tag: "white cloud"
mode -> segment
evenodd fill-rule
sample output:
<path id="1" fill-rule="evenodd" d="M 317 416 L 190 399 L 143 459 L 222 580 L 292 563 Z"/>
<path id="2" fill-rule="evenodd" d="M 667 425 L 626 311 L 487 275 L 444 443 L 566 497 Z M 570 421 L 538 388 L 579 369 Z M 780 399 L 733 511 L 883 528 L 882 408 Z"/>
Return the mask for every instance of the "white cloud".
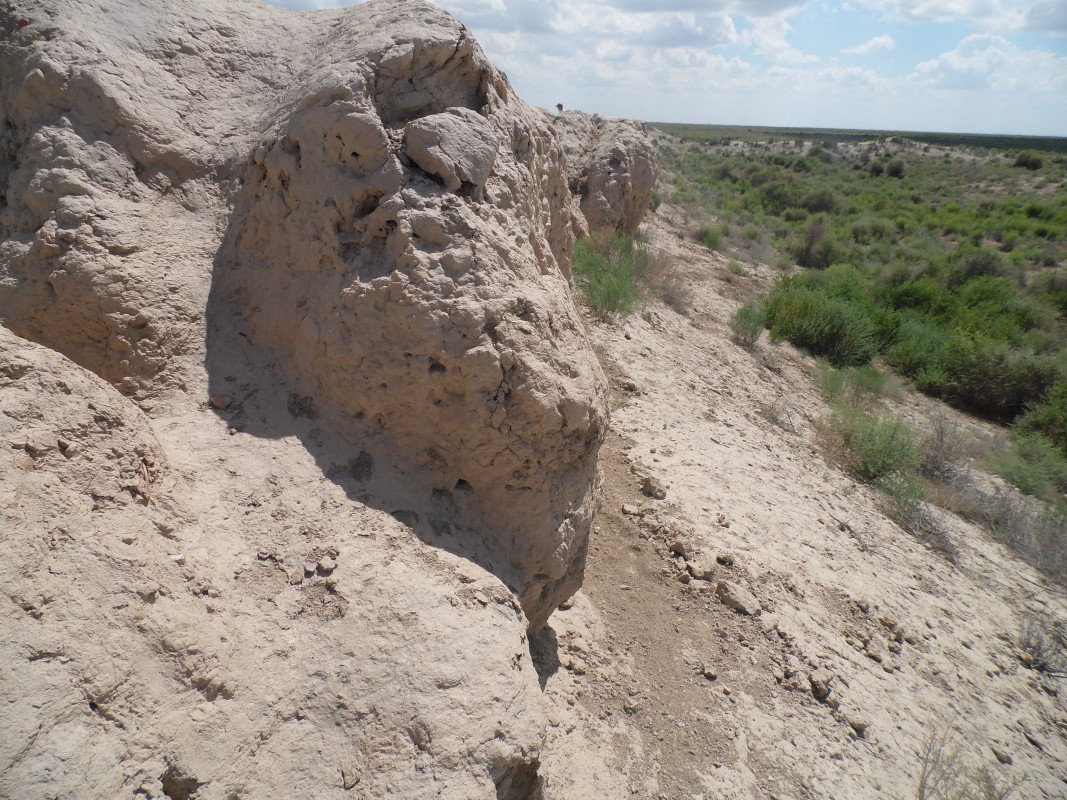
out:
<path id="1" fill-rule="evenodd" d="M 975 91 L 1017 92 L 1027 94 L 1046 94 L 1067 91 L 1067 58 L 1044 51 L 1023 51 L 1003 37 L 985 34 L 974 34 L 961 41 L 957 48 L 917 65 L 912 77 L 919 82 L 941 89 Z"/>
<path id="2" fill-rule="evenodd" d="M 825 61 L 806 51 L 791 23 L 799 9 L 806 9 L 806 21 L 829 12 L 825 0 L 448 0 L 436 1 L 469 26 L 493 63 L 506 72 L 517 92 L 527 101 L 548 108 L 560 101 L 568 108 L 653 120 L 737 124 L 1067 135 L 1067 58 L 1062 49 L 1027 50 L 986 28 L 1014 8 L 1014 25 L 1024 27 L 1067 17 L 1067 0 L 1037 0 L 1028 4 L 1008 0 L 850 0 L 899 19 L 951 19 L 963 23 L 971 13 L 979 24 L 967 26 L 980 33 L 964 38 L 959 45 L 917 65 L 897 65 L 895 77 L 832 60 L 833 53 L 820 52 Z M 843 51 L 852 57 L 906 48 L 884 34 Z M 290 7 L 352 5 L 344 0 L 269 0 Z M 917 23 L 913 30 L 920 39 L 925 30 Z"/>
<path id="3" fill-rule="evenodd" d="M 842 53 L 852 55 L 868 55 L 879 52 L 884 52 L 892 50 L 895 46 L 895 41 L 889 34 L 874 37 L 867 41 L 859 45 L 842 50 Z"/>
<path id="4" fill-rule="evenodd" d="M 1067 34 L 1067 3 L 1063 0 L 854 0 L 859 4 L 882 12 L 891 18 L 913 22 L 961 22 L 992 31 L 1006 31 L 1027 30 L 1050 34 Z"/>

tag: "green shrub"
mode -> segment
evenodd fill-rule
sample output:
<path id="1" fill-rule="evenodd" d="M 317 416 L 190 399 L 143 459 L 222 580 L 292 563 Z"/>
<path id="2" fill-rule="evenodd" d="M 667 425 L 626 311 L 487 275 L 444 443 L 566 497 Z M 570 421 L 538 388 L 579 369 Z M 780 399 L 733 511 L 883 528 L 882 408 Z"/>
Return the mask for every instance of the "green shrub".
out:
<path id="1" fill-rule="evenodd" d="M 833 413 L 833 424 L 841 431 L 845 443 L 854 456 L 854 472 L 862 479 L 874 482 L 892 476 L 906 476 L 915 474 L 921 461 L 921 456 L 913 430 L 904 420 L 896 416 L 865 412 L 854 408 L 840 407 Z"/>
<path id="2" fill-rule="evenodd" d="M 662 202 L 662 195 L 658 192 L 653 192 L 650 198 L 649 205 L 649 209 L 654 212 L 661 206 Z"/>
<path id="3" fill-rule="evenodd" d="M 1042 168 L 1044 161 L 1038 154 L 1031 151 L 1022 151 L 1017 156 L 1012 166 L 1025 168 L 1029 170 L 1037 170 Z"/>
<path id="4" fill-rule="evenodd" d="M 648 284 L 656 270 L 654 258 L 645 246 L 627 237 L 614 237 L 593 236 L 576 242 L 572 263 L 574 278 L 594 313 L 604 319 L 618 313 L 624 316 L 632 313 L 647 297 Z"/>
<path id="5" fill-rule="evenodd" d="M 796 261 L 801 267 L 821 269 L 827 268 L 836 261 L 839 255 L 839 248 L 830 233 L 830 227 L 824 214 L 811 219 L 789 249 Z"/>
<path id="6" fill-rule="evenodd" d="M 704 225 L 698 232 L 697 238 L 704 246 L 711 250 L 716 250 L 720 247 L 723 234 L 721 226 Z"/>
<path id="7" fill-rule="evenodd" d="M 1040 434 L 1059 446 L 1062 451 L 1067 455 L 1067 381 L 1061 380 L 1053 386 L 1043 402 L 1031 408 L 1017 421 L 1016 428 L 1018 432 Z"/>
<path id="8" fill-rule="evenodd" d="M 923 389 L 972 411 L 1009 421 L 1045 396 L 1058 375 L 1053 359 L 1011 347 L 1006 343 L 978 335 L 953 334 L 939 351 L 932 366 L 946 378 L 938 385 L 929 385 Z"/>
<path id="9" fill-rule="evenodd" d="M 750 349 L 755 346 L 765 326 L 766 317 L 761 310 L 751 305 L 746 305 L 737 309 L 730 318 L 729 323 L 735 341 L 745 347 Z"/>
<path id="10" fill-rule="evenodd" d="M 886 176 L 894 178 L 902 178 L 904 173 L 904 165 L 902 161 L 898 159 L 893 159 L 885 167 Z"/>
<path id="11" fill-rule="evenodd" d="M 820 388 L 829 400 L 855 406 L 862 406 L 886 393 L 890 385 L 888 376 L 871 366 L 837 368 L 827 363 L 822 363 L 817 381 Z"/>
<path id="12" fill-rule="evenodd" d="M 988 460 L 991 470 L 1027 494 L 1044 499 L 1054 500 L 1067 490 L 1067 457 L 1052 441 L 1037 433 L 1019 433 L 1007 452 L 992 456 Z"/>
<path id="13" fill-rule="evenodd" d="M 787 340 L 817 356 L 824 356 L 836 367 L 866 364 L 878 351 L 879 343 L 875 325 L 863 307 L 847 299 L 831 297 L 808 288 L 791 283 L 785 278 L 772 292 L 764 307 L 773 337 Z"/>
<path id="14" fill-rule="evenodd" d="M 799 204 L 801 208 L 813 213 L 835 213 L 840 211 L 841 207 L 841 202 L 837 195 L 830 188 L 821 188 L 807 193 L 801 197 Z"/>

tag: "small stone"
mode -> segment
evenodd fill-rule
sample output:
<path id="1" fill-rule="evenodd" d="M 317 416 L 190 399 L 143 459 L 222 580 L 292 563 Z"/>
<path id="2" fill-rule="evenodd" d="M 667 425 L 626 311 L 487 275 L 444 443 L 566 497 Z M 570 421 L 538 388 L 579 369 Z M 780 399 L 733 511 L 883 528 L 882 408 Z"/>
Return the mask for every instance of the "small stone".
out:
<path id="1" fill-rule="evenodd" d="M 317 567 L 316 563 L 312 562 L 304 562 L 303 567 L 304 573 L 309 576 L 315 574 Z"/>
<path id="2" fill-rule="evenodd" d="M 716 560 L 720 565 L 727 566 L 733 566 L 735 562 L 734 556 L 729 553 L 721 553 L 716 556 Z"/>
<path id="3" fill-rule="evenodd" d="M 174 563 L 180 566 L 184 565 L 186 562 L 186 556 L 183 554 L 176 554 L 170 556 L 170 560 Z"/>
<path id="4" fill-rule="evenodd" d="M 663 484 L 659 479 L 652 476 L 646 476 L 642 482 L 642 492 L 647 496 L 659 500 L 665 499 L 666 495 L 666 489 Z"/>
<path id="5" fill-rule="evenodd" d="M 712 665 L 708 664 L 702 664 L 700 668 L 700 674 L 705 678 L 711 681 L 716 680 L 718 676 L 716 671 Z"/>
<path id="6" fill-rule="evenodd" d="M 687 559 L 695 555 L 695 548 L 691 539 L 688 536 L 680 535 L 673 538 L 669 546 L 670 552 L 674 555 Z"/>
<path id="7" fill-rule="evenodd" d="M 325 556 L 319 560 L 317 566 L 319 571 L 325 574 L 331 573 L 336 567 L 336 563 L 334 559 L 329 556 Z"/>
<path id="8" fill-rule="evenodd" d="M 760 613 L 762 607 L 753 594 L 743 587 L 728 581 L 719 581 L 716 587 L 716 595 L 722 603 L 740 613 L 752 616 Z"/>
<path id="9" fill-rule="evenodd" d="M 626 379 L 620 382 L 623 389 L 629 392 L 634 393 L 638 392 L 639 388 L 637 383 L 631 379 Z"/>
<path id="10" fill-rule="evenodd" d="M 227 395 L 214 395 L 210 397 L 210 403 L 212 407 L 218 410 L 226 410 L 232 402 L 232 398 Z"/>
<path id="11" fill-rule="evenodd" d="M 347 791 L 356 787 L 360 782 L 362 777 L 360 769 L 356 766 L 352 764 L 344 764 L 341 768 L 342 787 Z"/>
<path id="12" fill-rule="evenodd" d="M 576 656 L 569 656 L 564 661 L 563 666 L 576 675 L 584 675 L 586 672 L 586 666 L 583 660 Z"/>
<path id="13" fill-rule="evenodd" d="M 628 697 L 623 703 L 623 708 L 626 713 L 632 715 L 637 713 L 641 707 L 639 700 L 634 697 Z"/>
<path id="14" fill-rule="evenodd" d="M 994 746 L 991 748 L 994 755 L 1001 764 L 1010 765 L 1014 762 L 1010 754 Z"/>
<path id="15" fill-rule="evenodd" d="M 631 504 L 623 504 L 621 508 L 622 514 L 629 516 L 636 516 L 640 514 L 640 509 L 638 506 Z"/>
<path id="16" fill-rule="evenodd" d="M 696 580 L 711 581 L 714 577 L 716 563 L 710 559 L 695 555 L 686 561 L 686 568 L 690 575 Z"/>
<path id="17" fill-rule="evenodd" d="M 856 711 L 850 711 L 845 713 L 845 719 L 848 724 L 861 739 L 869 725 L 868 721 Z"/>
<path id="18" fill-rule="evenodd" d="M 136 536 L 127 535 L 122 537 L 121 541 L 127 545 L 132 545 L 136 540 Z"/>
<path id="19" fill-rule="evenodd" d="M 833 680 L 833 675 L 826 668 L 817 668 L 809 677 L 809 681 L 813 695 L 817 700 L 824 701 L 829 697 L 831 690 L 831 684 Z"/>
<path id="20" fill-rule="evenodd" d="M 881 663 L 887 659 L 888 655 L 886 651 L 884 642 L 878 636 L 873 636 L 870 640 L 865 651 L 865 655 L 876 662 Z"/>
<path id="21" fill-rule="evenodd" d="M 485 594 L 479 590 L 475 590 L 472 594 L 472 597 L 479 603 L 484 606 L 488 605 L 489 601 Z"/>
<path id="22" fill-rule="evenodd" d="M 298 585 L 302 583 L 304 578 L 304 571 L 302 567 L 299 566 L 294 568 L 289 575 L 289 585 Z"/>

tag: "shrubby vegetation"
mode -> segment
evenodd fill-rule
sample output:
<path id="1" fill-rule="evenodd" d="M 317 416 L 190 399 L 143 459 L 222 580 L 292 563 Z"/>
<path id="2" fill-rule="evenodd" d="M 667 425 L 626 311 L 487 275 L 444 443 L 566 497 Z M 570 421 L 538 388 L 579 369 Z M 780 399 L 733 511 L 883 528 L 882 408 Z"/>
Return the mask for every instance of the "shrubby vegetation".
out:
<path id="1" fill-rule="evenodd" d="M 641 244 L 628 237 L 595 235 L 576 242 L 572 263 L 574 278 L 594 313 L 603 318 L 617 314 L 626 315 L 633 312 L 646 298 L 656 267 L 652 254 Z"/>
<path id="2" fill-rule="evenodd" d="M 576 242 L 572 265 L 575 282 L 582 292 L 589 307 L 599 318 L 606 319 L 616 316 L 626 317 L 643 305 L 649 296 L 656 295 L 680 313 L 688 313 L 691 293 L 687 284 L 680 275 L 640 241 L 624 236 L 612 236 L 601 233 L 595 233 L 589 237 Z"/>
<path id="3" fill-rule="evenodd" d="M 789 269 L 765 299 L 763 311 L 772 336 L 788 340 L 839 367 L 864 365 L 877 357 L 925 393 L 995 421 L 1016 424 L 1016 444 L 993 460 L 994 469 L 1024 490 L 1051 500 L 1067 489 L 1067 268 L 1067 159 L 1054 142 L 1033 141 L 1047 153 L 959 146 L 949 151 L 898 138 L 857 142 L 858 136 L 822 133 L 817 144 L 739 141 L 732 137 L 710 142 L 697 136 L 679 151 L 666 148 L 662 157 L 675 176 L 673 202 L 701 208 L 711 218 L 716 250 L 752 253 L 753 239 L 761 248 L 760 259 Z M 1017 147 L 1016 139 L 990 144 Z"/>

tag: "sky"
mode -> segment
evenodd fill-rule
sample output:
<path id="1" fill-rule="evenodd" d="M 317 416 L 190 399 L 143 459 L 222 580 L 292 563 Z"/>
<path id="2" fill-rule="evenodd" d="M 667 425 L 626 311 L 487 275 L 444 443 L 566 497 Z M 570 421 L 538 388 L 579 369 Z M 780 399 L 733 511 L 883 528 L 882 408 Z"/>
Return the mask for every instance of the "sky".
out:
<path id="1" fill-rule="evenodd" d="M 710 124 L 1067 136 L 1067 0 L 629 0 L 439 0 L 435 3 L 466 24 L 494 64 L 505 73 L 522 99 L 548 109 L 556 106 L 650 121 Z M 356 0 L 267 0 L 276 5 L 309 10 L 354 5 Z"/>

